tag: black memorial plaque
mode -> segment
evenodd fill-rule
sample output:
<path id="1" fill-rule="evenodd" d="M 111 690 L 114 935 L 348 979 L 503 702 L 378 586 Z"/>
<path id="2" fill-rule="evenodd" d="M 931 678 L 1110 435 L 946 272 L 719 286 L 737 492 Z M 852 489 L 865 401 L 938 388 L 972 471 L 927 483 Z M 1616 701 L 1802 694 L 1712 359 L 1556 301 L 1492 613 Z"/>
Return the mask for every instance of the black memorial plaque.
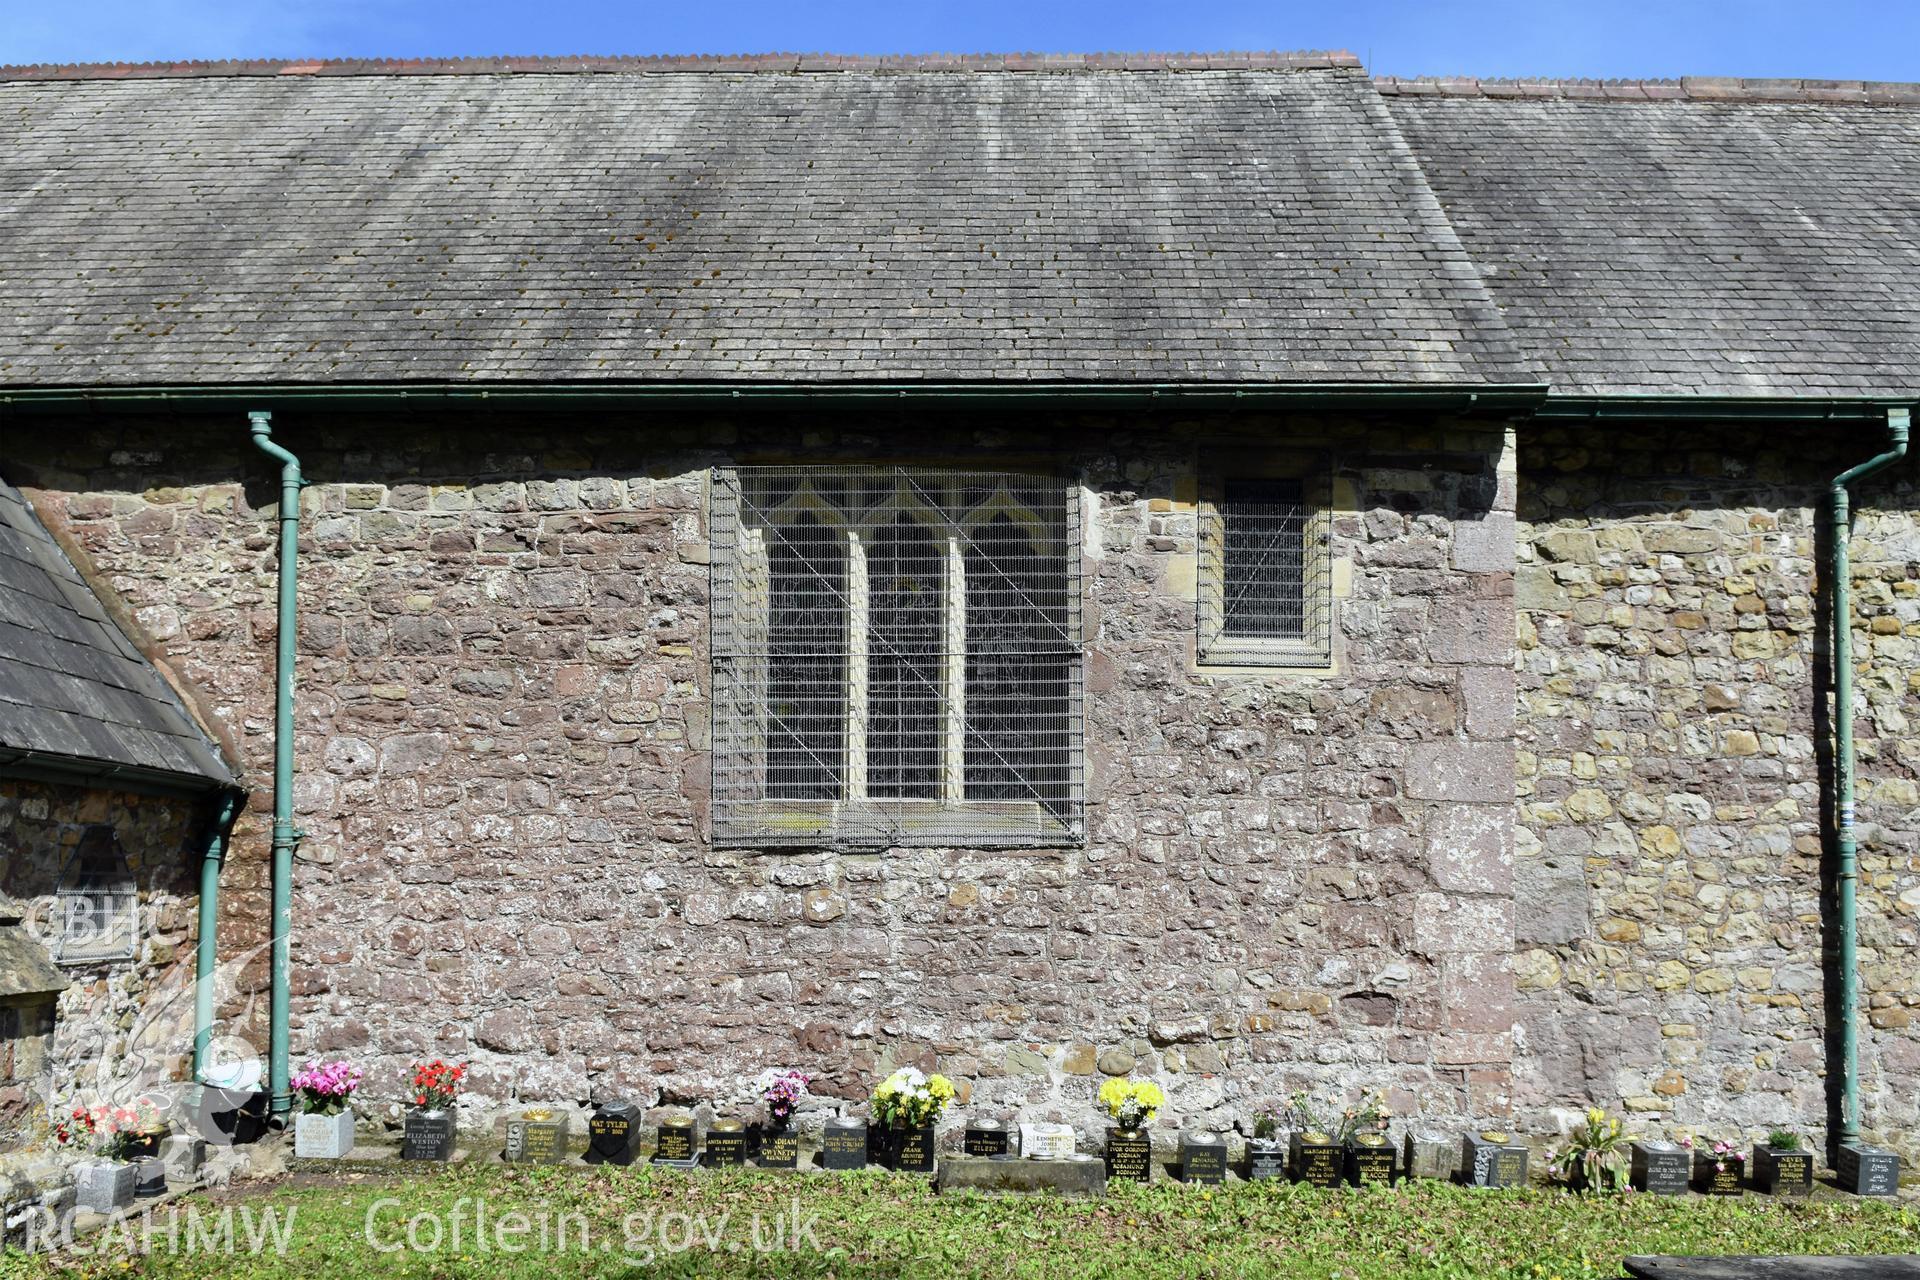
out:
<path id="1" fill-rule="evenodd" d="M 1348 1149 L 1346 1159 L 1346 1180 L 1355 1187 L 1370 1182 L 1389 1186 L 1393 1181 L 1395 1165 L 1393 1148 L 1385 1142 L 1382 1134 L 1383 1140 L 1377 1143 L 1353 1142 Z"/>
<path id="2" fill-rule="evenodd" d="M 1505 1135 L 1496 1136 L 1484 1134 L 1463 1139 L 1463 1175 L 1468 1185 L 1491 1188 L 1524 1187 L 1527 1183 L 1528 1149 Z"/>
<path id="3" fill-rule="evenodd" d="M 589 1163 L 598 1164 L 631 1165 L 637 1157 L 640 1144 L 640 1108 L 631 1102 L 618 1101 L 605 1104 L 598 1108 L 588 1122 L 589 1146 L 584 1159 Z"/>
<path id="4" fill-rule="evenodd" d="M 820 1162 L 822 1167 L 829 1170 L 855 1170 L 865 1168 L 868 1163 L 868 1126 L 858 1121 L 829 1120 L 823 1132 Z"/>
<path id="5" fill-rule="evenodd" d="M 1152 1168 L 1152 1155 L 1151 1140 L 1146 1132 L 1137 1130 L 1123 1130 L 1109 1127 L 1107 1136 L 1105 1156 L 1108 1179 L 1147 1182 L 1151 1180 Z"/>
<path id="6" fill-rule="evenodd" d="M 704 1163 L 709 1167 L 736 1167 L 744 1165 L 746 1157 L 747 1137 L 745 1129 L 737 1123 L 719 1122 L 710 1128 L 706 1136 Z"/>
<path id="7" fill-rule="evenodd" d="M 968 1126 L 965 1132 L 962 1151 L 968 1156 L 989 1157 L 1004 1155 L 1009 1152 L 1009 1133 L 1004 1125 L 992 1120 L 982 1120 Z"/>
<path id="8" fill-rule="evenodd" d="M 1190 1135 L 1183 1138 L 1181 1150 L 1181 1180 L 1189 1183 L 1216 1184 L 1224 1182 L 1227 1171 L 1227 1146 L 1224 1138 L 1216 1134 Z"/>
<path id="9" fill-rule="evenodd" d="M 1254 1140 L 1249 1143 L 1248 1154 L 1248 1176 L 1251 1181 L 1271 1178 L 1284 1178 L 1286 1171 L 1286 1149 L 1277 1141 Z"/>
<path id="10" fill-rule="evenodd" d="M 1836 1174 L 1843 1189 L 1860 1196 L 1896 1196 L 1898 1191 L 1899 1156 L 1891 1150 L 1864 1143 L 1848 1143 L 1840 1147 Z"/>
<path id="11" fill-rule="evenodd" d="M 935 1131 L 932 1125 L 909 1128 L 887 1130 L 887 1166 L 900 1172 L 931 1173 L 935 1167 Z"/>
<path id="12" fill-rule="evenodd" d="M 761 1140 L 757 1161 L 760 1166 L 770 1168 L 797 1168 L 799 1156 L 799 1139 L 797 1131 L 789 1127 L 764 1132 Z"/>
<path id="13" fill-rule="evenodd" d="M 1714 1196 L 1740 1196 L 1744 1194 L 1744 1161 L 1731 1154 L 1715 1157 L 1710 1152 L 1694 1152 L 1694 1179 L 1696 1189 L 1703 1194 Z"/>
<path id="14" fill-rule="evenodd" d="M 1774 1195 L 1811 1195 L 1813 1180 L 1813 1154 L 1804 1148 L 1783 1150 L 1761 1145 L 1753 1149 L 1752 1166 L 1755 1185 L 1762 1193 Z"/>
<path id="15" fill-rule="evenodd" d="M 1294 1180 L 1315 1186 L 1329 1188 L 1340 1185 L 1343 1176 L 1344 1152 L 1342 1147 L 1329 1139 L 1308 1140 L 1303 1135 L 1294 1134 L 1291 1141 L 1291 1162 Z"/>
<path id="16" fill-rule="evenodd" d="M 659 1163 L 685 1163 L 695 1160 L 695 1126 L 691 1117 L 682 1115 L 669 1117 L 660 1123 L 653 1161 Z"/>
<path id="17" fill-rule="evenodd" d="M 1689 1152 L 1674 1142 L 1635 1142 L 1631 1148 L 1630 1183 L 1636 1189 L 1647 1194 L 1672 1196 L 1685 1194 L 1690 1188 L 1691 1160 Z"/>
<path id="18" fill-rule="evenodd" d="M 412 1110 L 407 1112 L 400 1156 L 404 1160 L 446 1161 L 451 1159 L 454 1150 L 455 1118 L 451 1112 L 429 1112 Z"/>

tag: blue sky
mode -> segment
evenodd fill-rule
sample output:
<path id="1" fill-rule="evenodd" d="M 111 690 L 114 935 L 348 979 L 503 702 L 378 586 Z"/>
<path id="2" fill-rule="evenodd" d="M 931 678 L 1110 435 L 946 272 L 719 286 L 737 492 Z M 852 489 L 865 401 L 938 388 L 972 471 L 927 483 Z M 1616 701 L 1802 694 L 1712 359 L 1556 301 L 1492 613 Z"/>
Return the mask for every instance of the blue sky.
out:
<path id="1" fill-rule="evenodd" d="M 698 0 L 688 3 L 629 0 L 28 0 L 0 0 L 0 62 L 153 60 L 190 58 L 514 54 L 755 52 L 798 49 L 861 53 L 938 51 L 1348 48 L 1377 73 L 1650 77 L 1695 74 L 1920 80 L 1920 4 L 1910 0 L 1403 0 L 995 0 Z"/>

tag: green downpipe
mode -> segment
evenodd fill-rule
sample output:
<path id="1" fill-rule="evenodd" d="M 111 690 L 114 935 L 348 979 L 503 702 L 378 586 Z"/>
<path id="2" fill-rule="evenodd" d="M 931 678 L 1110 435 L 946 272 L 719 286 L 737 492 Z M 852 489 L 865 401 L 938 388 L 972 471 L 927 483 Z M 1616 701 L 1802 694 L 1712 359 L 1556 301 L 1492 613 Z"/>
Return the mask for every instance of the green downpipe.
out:
<path id="1" fill-rule="evenodd" d="M 289 942 L 293 857 L 302 834 L 293 824 L 293 709 L 298 535 L 302 481 L 299 459 L 271 439 L 271 414 L 267 411 L 250 411 L 250 431 L 257 447 L 281 463 L 279 526 L 274 796 L 271 897 L 271 981 L 269 1079 L 272 1115 L 283 1116 L 292 1109 L 289 1062 L 290 980 Z"/>
<path id="2" fill-rule="evenodd" d="M 226 791 L 222 796 L 209 833 L 201 867 L 195 985 L 195 1028 L 193 1046 L 193 1080 L 203 1081 L 214 1018 L 219 879 L 232 826 L 240 810 L 244 795 L 237 791 Z"/>
<path id="3" fill-rule="evenodd" d="M 1891 441 L 1889 449 L 1837 476 L 1831 483 L 1832 662 L 1835 709 L 1835 785 L 1837 872 L 1836 892 L 1840 1011 L 1840 1069 L 1842 1078 L 1840 1144 L 1857 1141 L 1862 1135 L 1858 1061 L 1859 1033 L 1859 988 L 1856 908 L 1857 848 L 1855 833 L 1855 767 L 1849 535 L 1851 516 L 1850 484 L 1889 467 L 1906 456 L 1911 414 L 1907 408 L 1889 408 L 1886 419 Z"/>

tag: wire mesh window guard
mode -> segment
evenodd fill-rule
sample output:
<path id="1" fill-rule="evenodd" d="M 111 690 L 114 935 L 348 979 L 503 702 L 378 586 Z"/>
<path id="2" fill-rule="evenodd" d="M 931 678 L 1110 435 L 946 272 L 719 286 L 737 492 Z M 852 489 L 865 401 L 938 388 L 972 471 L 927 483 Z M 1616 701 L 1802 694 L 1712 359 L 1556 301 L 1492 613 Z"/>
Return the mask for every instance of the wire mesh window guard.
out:
<path id="1" fill-rule="evenodd" d="M 1076 843 L 1083 827 L 1080 529 L 1076 490 L 1055 477 L 906 468 L 797 466 L 718 470 L 712 478 L 714 754 L 712 810 L 716 843 L 742 847 L 1040 846 Z"/>
<path id="2" fill-rule="evenodd" d="M 128 862 L 111 827 L 97 824 L 84 830 L 64 869 L 56 896 L 58 937 L 54 959 L 64 965 L 124 960 L 134 956 L 137 940 L 137 888 Z"/>
<path id="3" fill-rule="evenodd" d="M 1318 668 L 1331 661 L 1331 529 L 1323 476 L 1282 479 L 1229 479 L 1211 486 L 1200 508 L 1200 660 L 1212 664 Z"/>

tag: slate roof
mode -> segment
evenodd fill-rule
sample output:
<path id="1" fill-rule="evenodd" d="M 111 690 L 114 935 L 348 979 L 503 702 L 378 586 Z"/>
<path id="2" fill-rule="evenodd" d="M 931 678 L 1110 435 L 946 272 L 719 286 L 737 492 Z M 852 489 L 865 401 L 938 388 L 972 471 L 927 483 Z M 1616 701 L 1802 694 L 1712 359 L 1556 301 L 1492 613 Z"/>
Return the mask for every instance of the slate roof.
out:
<path id="1" fill-rule="evenodd" d="M 1382 81 L 1379 85 L 1468 252 L 1478 261 L 1510 326 L 1546 370 L 1555 395 L 1913 397 L 1920 377 L 1920 86 L 1826 81 L 1702 80 L 1673 82 Z"/>
<path id="2" fill-rule="evenodd" d="M 16 489 L 0 479 L 0 772 L 7 770 L 13 752 L 33 752 L 45 761 L 101 773 L 115 766 L 166 775 L 188 787 L 231 785 L 232 773 L 161 675 L 124 635 Z"/>
<path id="3" fill-rule="evenodd" d="M 1488 386 L 1538 383 L 1440 212 L 1378 95 L 1349 55 L 1202 55 L 1185 58 L 502 60 L 447 64 L 229 64 L 206 67 L 9 69 L 0 86 L 0 385 L 502 381 L 1227 381 Z"/>

